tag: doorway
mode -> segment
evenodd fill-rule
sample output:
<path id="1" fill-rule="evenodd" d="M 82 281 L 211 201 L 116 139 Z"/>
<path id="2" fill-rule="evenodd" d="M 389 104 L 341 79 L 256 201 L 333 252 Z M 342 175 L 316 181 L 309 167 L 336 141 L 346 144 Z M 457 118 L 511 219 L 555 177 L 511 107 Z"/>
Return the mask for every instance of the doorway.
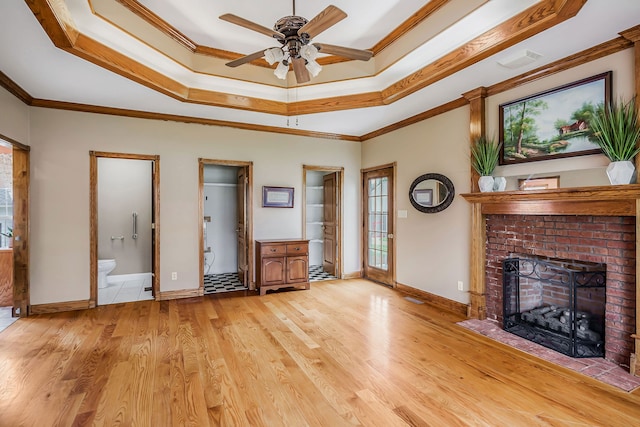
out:
<path id="1" fill-rule="evenodd" d="M 91 279 L 90 306 L 155 299 L 158 288 L 159 264 L 159 156 L 96 152 L 91 151 L 90 156 L 91 194 Z"/>
<path id="2" fill-rule="evenodd" d="M 0 135 L 0 312 L 0 331 L 12 323 L 15 317 L 25 317 L 29 315 L 30 298 L 29 289 L 29 232 L 29 147 Z"/>
<path id="3" fill-rule="evenodd" d="M 309 281 L 334 280 L 342 277 L 342 188 L 344 168 L 339 167 L 313 166 L 303 165 L 303 209 L 304 226 L 303 237 L 309 240 Z"/>
<path id="4" fill-rule="evenodd" d="M 394 219 L 395 205 L 394 186 L 395 164 L 363 170 L 363 186 L 362 190 L 363 198 L 363 244 L 364 278 L 390 286 L 395 287 L 394 266 Z"/>
<path id="5" fill-rule="evenodd" d="M 255 288 L 253 281 L 252 218 L 252 162 L 245 162 L 199 159 L 200 177 L 200 222 L 201 234 L 200 244 L 202 281 L 200 286 L 203 294 L 216 294 L 235 291 L 245 291 Z"/>

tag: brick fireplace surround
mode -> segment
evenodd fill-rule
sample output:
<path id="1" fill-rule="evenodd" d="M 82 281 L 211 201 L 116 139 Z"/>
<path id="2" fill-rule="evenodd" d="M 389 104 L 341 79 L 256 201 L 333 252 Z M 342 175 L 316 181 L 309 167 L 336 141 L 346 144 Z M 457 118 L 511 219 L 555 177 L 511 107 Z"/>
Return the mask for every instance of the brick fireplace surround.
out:
<path id="1" fill-rule="evenodd" d="M 640 375 L 640 363 L 636 364 L 636 356 L 640 351 L 640 341 L 635 334 L 640 328 L 638 278 L 637 263 L 639 234 L 636 229 L 640 224 L 640 185 L 587 187 L 552 190 L 462 194 L 472 205 L 471 294 L 469 317 L 479 319 L 489 318 L 502 323 L 502 260 L 513 254 L 525 254 L 605 263 L 607 267 L 607 299 L 605 321 L 605 358 L 619 365 L 628 367 L 632 374 Z"/>

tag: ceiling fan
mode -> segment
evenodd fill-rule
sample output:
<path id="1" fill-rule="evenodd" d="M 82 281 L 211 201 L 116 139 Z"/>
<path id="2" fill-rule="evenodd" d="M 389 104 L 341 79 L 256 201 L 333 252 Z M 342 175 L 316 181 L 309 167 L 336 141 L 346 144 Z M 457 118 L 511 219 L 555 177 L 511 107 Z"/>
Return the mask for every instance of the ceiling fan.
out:
<path id="1" fill-rule="evenodd" d="M 262 57 L 271 65 L 279 61 L 274 73 L 278 78 L 285 79 L 290 65 L 292 65 L 298 83 L 304 83 L 310 81 L 311 76 L 316 77 L 322 68 L 316 61 L 319 52 L 345 57 L 350 59 L 368 61 L 374 53 L 370 51 L 320 43 L 311 43 L 312 39 L 341 20 L 347 17 L 346 13 L 331 4 L 309 21 L 305 18 L 295 14 L 295 0 L 293 0 L 293 14 L 279 19 L 274 25 L 273 30 L 232 14 L 224 14 L 218 18 L 274 38 L 283 46 L 268 48 L 237 59 L 226 64 L 227 66 L 234 67 L 247 63 Z"/>

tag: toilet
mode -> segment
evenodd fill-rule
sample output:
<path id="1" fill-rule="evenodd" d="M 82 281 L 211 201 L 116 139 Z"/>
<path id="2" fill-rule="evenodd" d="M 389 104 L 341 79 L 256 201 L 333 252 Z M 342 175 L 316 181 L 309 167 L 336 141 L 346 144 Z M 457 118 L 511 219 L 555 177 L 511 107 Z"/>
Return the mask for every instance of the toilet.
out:
<path id="1" fill-rule="evenodd" d="M 113 271 L 116 266 L 116 262 L 115 259 L 98 259 L 98 288 L 105 288 L 108 286 L 107 279 L 107 275 Z"/>

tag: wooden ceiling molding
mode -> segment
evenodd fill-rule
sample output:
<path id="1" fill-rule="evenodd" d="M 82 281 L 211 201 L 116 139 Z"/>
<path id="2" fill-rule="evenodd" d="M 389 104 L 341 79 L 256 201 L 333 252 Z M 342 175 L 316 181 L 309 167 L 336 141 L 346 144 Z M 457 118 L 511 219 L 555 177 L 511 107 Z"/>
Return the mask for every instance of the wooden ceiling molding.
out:
<path id="1" fill-rule="evenodd" d="M 198 47 L 198 45 L 177 29 L 162 19 L 157 15 L 136 0 L 114 0 L 116 1 L 124 6 L 164 34 L 173 39 L 190 51 L 195 53 Z"/>
<path id="2" fill-rule="evenodd" d="M 537 4 L 483 34 L 418 71 L 400 80 L 381 92 L 385 103 L 390 103 L 403 98 L 423 88 L 487 58 L 532 36 L 548 29 L 576 15 L 585 4 L 587 0 L 548 0 Z"/>
<path id="3" fill-rule="evenodd" d="M 274 114 L 295 115 L 333 111 L 337 108 L 344 109 L 373 107 L 394 102 L 514 44 L 551 27 L 575 15 L 587 0 L 546 0 L 530 8 L 415 73 L 393 84 L 376 96 L 358 94 L 335 98 L 310 100 L 291 104 L 212 91 L 206 95 L 204 89 L 193 90 L 108 47 L 88 37 L 82 37 L 74 27 L 63 0 L 26 0 L 27 4 L 55 45 L 62 49 L 146 86 L 185 102 L 194 102 L 208 105 Z M 192 93 L 198 95 L 196 100 L 189 97 Z"/>
<path id="4" fill-rule="evenodd" d="M 464 96 L 403 120 L 384 127 L 361 136 L 314 132 L 297 129 L 255 125 L 235 122 L 201 118 L 122 109 L 40 99 L 34 98 L 6 75 L 0 71 L 0 85 L 27 105 L 39 107 L 114 115 L 148 119 L 172 121 L 238 128 L 248 130 L 262 131 L 346 141 L 363 142 L 467 105 L 468 101 Z M 492 96 L 530 82 L 589 62 L 633 47 L 633 43 L 622 36 L 594 47 L 496 84 L 486 88 L 487 96 Z M 333 103 L 341 102 L 339 98 L 334 98 Z"/>
<path id="5" fill-rule="evenodd" d="M 32 105 L 33 100 L 32 96 L 28 93 L 21 87 L 12 80 L 5 74 L 0 70 L 0 86 L 4 88 L 9 92 L 24 103 L 28 105 Z"/>
<path id="6" fill-rule="evenodd" d="M 184 123 L 198 124 L 214 126 L 229 127 L 238 129 L 283 134 L 353 142 L 361 142 L 361 138 L 356 136 L 323 132 L 310 131 L 297 128 L 281 127 L 251 124 L 246 123 L 204 118 L 143 111 L 109 107 L 97 106 L 85 104 L 47 100 L 34 98 L 29 105 L 35 107 L 101 114 L 135 118 L 143 119 L 169 121 Z"/>
<path id="7" fill-rule="evenodd" d="M 176 41 L 192 52 L 210 56 L 227 60 L 233 60 L 245 56 L 244 54 L 224 50 L 209 46 L 199 45 L 193 41 L 173 26 L 136 0 L 115 0 L 130 10 L 144 20 L 150 25 Z M 374 52 L 374 56 L 419 24 L 430 17 L 430 16 L 452 0 L 432 0 L 416 12 L 370 49 Z M 329 55 L 329 56 L 319 58 L 317 62 L 322 65 L 326 65 L 349 61 L 348 58 Z M 251 64 L 268 68 L 274 68 L 263 60 L 251 61 Z"/>

